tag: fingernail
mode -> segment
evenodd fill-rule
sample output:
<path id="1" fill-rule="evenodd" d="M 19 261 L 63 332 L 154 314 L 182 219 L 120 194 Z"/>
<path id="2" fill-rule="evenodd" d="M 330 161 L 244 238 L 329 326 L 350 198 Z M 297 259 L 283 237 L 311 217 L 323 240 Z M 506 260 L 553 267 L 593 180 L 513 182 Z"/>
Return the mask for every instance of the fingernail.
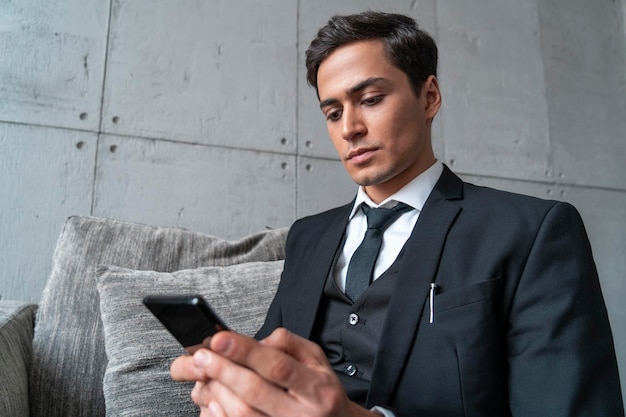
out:
<path id="1" fill-rule="evenodd" d="M 208 352 L 204 350 L 199 350 L 193 355 L 194 363 L 197 367 L 203 368 L 208 363 L 209 359 L 209 352 Z"/>
<path id="2" fill-rule="evenodd" d="M 212 416 L 219 416 L 220 408 L 220 406 L 214 401 L 213 401 L 209 403 L 208 407 L 210 412 Z"/>

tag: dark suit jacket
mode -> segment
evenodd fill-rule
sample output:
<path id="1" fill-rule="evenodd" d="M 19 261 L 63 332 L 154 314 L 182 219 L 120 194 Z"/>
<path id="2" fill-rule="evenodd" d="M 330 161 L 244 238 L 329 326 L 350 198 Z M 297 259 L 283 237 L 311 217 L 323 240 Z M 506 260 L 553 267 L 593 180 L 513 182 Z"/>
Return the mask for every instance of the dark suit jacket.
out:
<path id="1" fill-rule="evenodd" d="M 395 411 L 398 416 L 525 416 L 529 417 L 580 416 L 623 416 L 623 406 L 612 336 L 591 250 L 581 219 L 575 208 L 566 203 L 542 200 L 464 183 L 446 167 L 425 205 L 413 232 L 406 245 L 379 345 L 366 406 L 380 405 Z M 296 221 L 288 235 L 285 266 L 279 288 L 259 337 L 264 337 L 277 327 L 283 327 L 310 339 L 326 278 L 346 227 L 351 204 Z M 429 290 L 431 281 L 437 284 L 434 323 L 429 323 Z"/>

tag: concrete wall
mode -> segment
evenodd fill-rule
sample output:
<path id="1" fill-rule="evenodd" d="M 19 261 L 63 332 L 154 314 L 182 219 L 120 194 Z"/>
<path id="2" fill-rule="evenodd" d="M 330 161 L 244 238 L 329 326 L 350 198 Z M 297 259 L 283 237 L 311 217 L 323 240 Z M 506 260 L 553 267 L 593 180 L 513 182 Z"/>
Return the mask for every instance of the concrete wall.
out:
<path id="1" fill-rule="evenodd" d="M 456 0 L 334 1 L 102 0 L 0 0 L 0 298 L 37 301 L 50 270 L 50 259 L 64 219 L 71 214 L 95 215 L 153 224 L 180 226 L 233 239 L 267 227 L 288 226 L 298 217 L 349 201 L 356 189 L 335 157 L 313 92 L 304 82 L 303 53 L 316 30 L 333 14 L 373 8 L 410 14 L 439 41 L 441 59 L 440 78 L 445 104 L 435 126 L 435 146 L 438 157 L 471 182 L 573 202 L 581 212 L 591 238 L 614 331 L 621 365 L 626 370 L 626 255 L 626 140 L 626 31 L 624 23 L 625 0 L 538 0 L 518 1 Z"/>

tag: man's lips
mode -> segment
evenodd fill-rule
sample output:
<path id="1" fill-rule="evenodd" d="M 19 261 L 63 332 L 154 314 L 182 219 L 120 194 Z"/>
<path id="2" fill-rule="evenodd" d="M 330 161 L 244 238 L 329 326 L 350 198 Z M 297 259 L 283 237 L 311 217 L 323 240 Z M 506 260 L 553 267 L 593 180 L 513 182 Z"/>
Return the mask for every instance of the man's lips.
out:
<path id="1" fill-rule="evenodd" d="M 378 149 L 374 148 L 358 148 L 348 153 L 347 160 L 356 163 L 360 163 L 365 161 Z"/>

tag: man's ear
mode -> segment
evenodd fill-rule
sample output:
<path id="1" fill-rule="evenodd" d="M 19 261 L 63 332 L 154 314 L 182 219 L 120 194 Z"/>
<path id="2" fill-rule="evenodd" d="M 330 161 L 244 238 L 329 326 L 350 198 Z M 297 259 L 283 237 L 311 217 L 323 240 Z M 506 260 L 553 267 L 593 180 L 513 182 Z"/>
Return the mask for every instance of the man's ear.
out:
<path id="1" fill-rule="evenodd" d="M 434 119 L 439 110 L 441 106 L 442 99 L 437 79 L 434 75 L 430 75 L 424 83 L 422 89 L 422 94 L 424 94 L 426 99 L 425 102 L 426 108 L 425 106 L 426 117 L 429 119 Z"/>

